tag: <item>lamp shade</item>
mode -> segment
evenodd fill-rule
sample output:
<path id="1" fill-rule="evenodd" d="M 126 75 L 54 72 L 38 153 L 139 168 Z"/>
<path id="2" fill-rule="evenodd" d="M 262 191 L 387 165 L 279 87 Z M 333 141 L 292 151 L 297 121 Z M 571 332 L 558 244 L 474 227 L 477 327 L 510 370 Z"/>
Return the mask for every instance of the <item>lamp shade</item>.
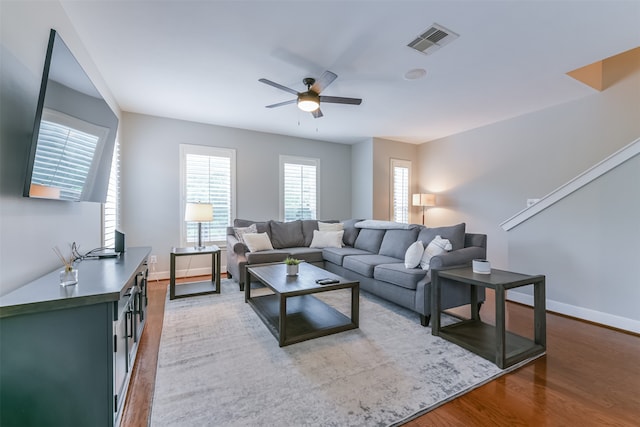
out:
<path id="1" fill-rule="evenodd" d="M 435 194 L 421 193 L 417 193 L 412 195 L 412 206 L 420 206 L 425 207 L 436 206 L 435 199 Z"/>
<path id="2" fill-rule="evenodd" d="M 186 203 L 185 216 L 185 221 L 190 221 L 205 222 L 213 220 L 213 211 L 212 204 L 202 203 Z"/>

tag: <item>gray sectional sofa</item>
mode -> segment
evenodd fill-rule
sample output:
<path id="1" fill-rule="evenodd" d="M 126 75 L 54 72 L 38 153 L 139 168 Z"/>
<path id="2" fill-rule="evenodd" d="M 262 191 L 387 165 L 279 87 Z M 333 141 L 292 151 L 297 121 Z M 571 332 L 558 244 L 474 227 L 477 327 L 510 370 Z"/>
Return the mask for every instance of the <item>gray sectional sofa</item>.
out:
<path id="1" fill-rule="evenodd" d="M 282 261 L 289 256 L 301 259 L 349 279 L 360 281 L 360 289 L 414 311 L 420 315 L 421 324 L 427 326 L 430 320 L 431 308 L 431 269 L 470 264 L 473 259 L 486 257 L 487 238 L 485 234 L 466 233 L 464 223 L 446 227 L 431 228 L 413 224 L 402 224 L 380 221 L 353 219 L 340 221 L 343 225 L 342 247 L 310 247 L 314 238 L 314 230 L 318 230 L 318 220 L 303 220 L 283 222 L 273 220 L 260 222 L 236 219 L 233 227 L 227 228 L 227 274 L 239 284 L 240 290 L 244 289 L 244 270 L 246 265 Z M 415 268 L 406 268 L 405 257 L 410 246 L 419 239 L 425 248 L 437 236 L 450 241 L 452 247 L 450 251 L 434 256 L 429 261 L 429 270 L 425 271 L 419 265 Z M 468 285 L 456 284 L 451 286 L 443 286 L 442 305 L 444 309 L 470 304 L 470 289 Z M 254 224 L 257 233 L 267 233 L 274 249 L 250 252 L 245 243 L 239 240 L 238 232 Z M 478 299 L 481 305 L 485 297 L 484 288 L 479 288 Z M 322 221 L 328 223 L 339 221 Z"/>

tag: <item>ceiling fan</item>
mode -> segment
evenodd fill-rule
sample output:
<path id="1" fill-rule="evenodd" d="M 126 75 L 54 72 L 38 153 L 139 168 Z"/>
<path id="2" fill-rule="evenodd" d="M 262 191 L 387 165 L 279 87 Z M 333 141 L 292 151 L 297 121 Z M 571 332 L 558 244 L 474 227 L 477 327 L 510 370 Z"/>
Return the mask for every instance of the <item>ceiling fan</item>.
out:
<path id="1" fill-rule="evenodd" d="M 320 107 L 320 103 L 332 103 L 343 104 L 360 105 L 363 99 L 342 97 L 322 96 L 319 94 L 325 89 L 337 78 L 336 74 L 330 71 L 325 71 L 318 80 L 308 77 L 303 79 L 303 84 L 307 86 L 307 90 L 303 92 L 298 92 L 292 89 L 264 78 L 259 79 L 259 81 L 297 96 L 296 99 L 269 105 L 265 108 L 273 108 L 295 103 L 302 110 L 311 113 L 315 119 L 323 116 Z"/>

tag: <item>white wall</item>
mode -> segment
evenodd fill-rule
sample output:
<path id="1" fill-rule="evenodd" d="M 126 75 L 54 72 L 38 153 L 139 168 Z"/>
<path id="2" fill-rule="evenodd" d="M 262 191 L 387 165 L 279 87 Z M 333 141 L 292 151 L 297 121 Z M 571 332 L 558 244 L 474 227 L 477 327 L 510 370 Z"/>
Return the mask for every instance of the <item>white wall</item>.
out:
<path id="1" fill-rule="evenodd" d="M 76 241 L 84 252 L 100 246 L 101 241 L 101 205 L 96 203 L 78 203 L 22 198 L 22 192 L 26 165 L 33 129 L 37 101 L 50 29 L 56 29 L 97 87 L 118 115 L 119 111 L 99 74 L 61 7 L 57 1 L 2 1 L 0 17 L 0 197 L 0 294 L 4 294 L 62 265 L 51 249 L 55 246 L 66 252 L 70 243 Z"/>
<path id="2" fill-rule="evenodd" d="M 257 220 L 279 219 L 279 155 L 285 155 L 320 158 L 320 219 L 346 219 L 351 217 L 351 147 L 346 145 L 284 136 L 129 113 L 124 113 L 121 127 L 122 161 L 121 177 L 122 181 L 122 229 L 125 233 L 128 246 L 153 246 L 152 254 L 157 255 L 158 262 L 154 273 L 163 277 L 169 271 L 169 252 L 172 246 L 180 246 L 180 207 L 179 144 L 206 145 L 236 149 L 236 162 L 237 218 Z M 206 257 L 194 257 L 190 269 L 192 274 L 206 263 Z"/>
<path id="3" fill-rule="evenodd" d="M 585 98 L 421 145 L 419 149 L 421 186 L 426 190 L 441 194 L 438 198 L 439 207 L 430 209 L 428 222 L 433 225 L 450 224 L 462 221 L 467 222 L 467 231 L 488 233 L 488 257 L 495 268 L 510 268 L 508 235 L 499 224 L 526 207 L 526 199 L 542 197 L 637 138 L 640 134 L 640 69 L 627 74 L 621 73 L 619 81 L 604 92 L 596 92 Z M 580 280 L 570 283 L 547 282 L 548 294 L 561 296 L 554 292 L 560 287 L 583 298 L 585 302 L 571 300 L 568 304 L 584 304 L 594 296 L 580 287 Z M 563 258 L 558 258 L 548 269 L 565 269 Z M 628 228 L 637 224 L 637 219 L 626 218 Z M 577 218 L 584 213 L 576 209 L 571 214 Z M 555 224 L 556 230 L 561 231 L 564 224 Z M 609 207 L 613 210 L 620 208 L 614 204 Z"/>

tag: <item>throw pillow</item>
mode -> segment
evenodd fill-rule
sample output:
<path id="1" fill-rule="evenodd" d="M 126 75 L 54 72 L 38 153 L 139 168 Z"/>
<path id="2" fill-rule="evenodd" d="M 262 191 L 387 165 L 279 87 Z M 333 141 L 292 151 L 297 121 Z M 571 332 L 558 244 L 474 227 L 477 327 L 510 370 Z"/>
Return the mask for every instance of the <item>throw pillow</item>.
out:
<path id="1" fill-rule="evenodd" d="M 273 247 L 267 233 L 245 233 L 244 236 L 245 243 L 247 246 L 250 252 L 255 252 L 269 250 L 273 250 Z"/>
<path id="2" fill-rule="evenodd" d="M 424 247 L 421 241 L 416 241 L 410 245 L 406 251 L 405 256 L 404 263 L 406 268 L 416 268 L 420 264 L 421 258 L 424 252 Z"/>
<path id="3" fill-rule="evenodd" d="M 318 230 L 321 231 L 339 231 L 344 230 L 344 224 L 342 223 L 332 223 L 320 222 L 319 220 L 318 225 Z"/>
<path id="4" fill-rule="evenodd" d="M 423 270 L 429 270 L 431 258 L 434 256 L 439 255 L 445 252 L 452 250 L 452 246 L 449 240 L 445 239 L 442 239 L 440 235 L 437 235 L 428 245 L 423 254 L 420 261 L 420 265 Z"/>
<path id="5" fill-rule="evenodd" d="M 312 248 L 320 248 L 333 247 L 338 248 L 342 247 L 342 241 L 344 230 L 336 231 L 324 231 L 314 230 L 313 239 L 310 246 Z"/>
<path id="6" fill-rule="evenodd" d="M 271 220 L 269 223 L 271 240 L 273 247 L 277 249 L 299 247 L 304 246 L 305 243 L 303 233 L 302 224 L 302 220 L 297 220 L 285 222 L 275 221 Z"/>
<path id="7" fill-rule="evenodd" d="M 245 243 L 244 242 L 244 235 L 249 233 L 253 233 L 253 234 L 257 233 L 257 228 L 256 224 L 253 224 L 247 227 L 234 227 L 234 233 L 239 242 Z"/>

